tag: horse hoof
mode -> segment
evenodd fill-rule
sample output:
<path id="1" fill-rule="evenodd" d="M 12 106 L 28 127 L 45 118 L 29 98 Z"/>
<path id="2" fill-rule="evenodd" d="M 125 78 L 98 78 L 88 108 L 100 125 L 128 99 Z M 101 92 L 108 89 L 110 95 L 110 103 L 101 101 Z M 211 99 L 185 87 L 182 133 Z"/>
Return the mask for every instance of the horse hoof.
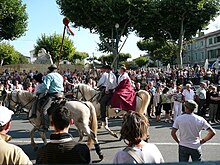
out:
<path id="1" fill-rule="evenodd" d="M 118 138 L 118 136 L 115 132 L 115 134 L 113 134 L 113 137 Z"/>
<path id="2" fill-rule="evenodd" d="M 102 155 L 99 155 L 100 160 L 103 160 L 104 159 L 104 155 L 100 154 Z"/>
<path id="3" fill-rule="evenodd" d="M 35 147 L 34 148 L 34 152 L 37 152 L 38 148 L 37 146 Z"/>

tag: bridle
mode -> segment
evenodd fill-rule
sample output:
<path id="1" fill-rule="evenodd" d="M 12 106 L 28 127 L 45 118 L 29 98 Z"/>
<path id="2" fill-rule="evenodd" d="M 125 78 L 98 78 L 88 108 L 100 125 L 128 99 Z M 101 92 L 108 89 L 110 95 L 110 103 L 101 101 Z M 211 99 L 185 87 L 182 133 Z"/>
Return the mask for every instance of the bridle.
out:
<path id="1" fill-rule="evenodd" d="M 81 90 L 79 86 L 76 88 L 76 92 L 74 93 L 76 93 L 76 97 L 74 98 L 78 99 L 79 93 L 80 93 L 82 97 L 82 101 L 88 101 L 92 102 L 92 100 L 100 93 L 97 93 L 89 99 L 86 99 L 85 95 L 84 94 Z"/>
<path id="2" fill-rule="evenodd" d="M 16 115 L 17 113 L 17 115 L 21 113 L 23 108 L 24 108 L 30 104 L 35 98 L 35 97 L 29 101 L 29 102 L 24 105 L 22 105 L 19 99 L 19 91 L 17 91 L 17 96 L 16 94 L 17 100 L 15 100 L 17 101 L 13 100 L 13 96 L 12 95 L 14 91 L 10 91 L 12 92 L 7 94 L 8 96 L 7 97 L 9 106 L 8 104 L 8 108 L 11 109 L 12 109 L 11 106 L 11 100 L 14 104 L 15 103 L 16 110 L 13 110 Z M 32 106 L 31 106 L 29 110 L 30 110 Z"/>

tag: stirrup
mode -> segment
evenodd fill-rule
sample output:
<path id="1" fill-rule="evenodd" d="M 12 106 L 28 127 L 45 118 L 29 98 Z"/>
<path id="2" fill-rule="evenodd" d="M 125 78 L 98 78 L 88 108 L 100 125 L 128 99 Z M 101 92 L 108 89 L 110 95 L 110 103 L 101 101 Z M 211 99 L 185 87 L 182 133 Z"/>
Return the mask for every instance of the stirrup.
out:
<path id="1" fill-rule="evenodd" d="M 118 114 L 120 111 L 120 109 L 115 109 L 115 113 Z"/>

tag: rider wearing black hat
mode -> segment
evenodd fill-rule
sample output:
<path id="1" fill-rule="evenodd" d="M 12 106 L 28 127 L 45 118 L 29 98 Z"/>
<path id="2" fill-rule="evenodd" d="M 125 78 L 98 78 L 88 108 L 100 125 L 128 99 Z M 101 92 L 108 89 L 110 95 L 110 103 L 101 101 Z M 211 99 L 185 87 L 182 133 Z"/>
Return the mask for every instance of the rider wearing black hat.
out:
<path id="1" fill-rule="evenodd" d="M 45 101 L 43 108 L 43 113 L 42 117 L 43 129 L 46 130 L 49 128 L 49 117 L 47 114 L 47 110 L 51 105 L 54 99 L 58 99 L 63 97 L 64 88 L 63 85 L 63 78 L 57 71 L 58 69 L 56 65 L 54 64 L 52 64 L 49 68 L 48 66 L 49 72 L 45 77 L 42 84 L 43 84 L 41 89 L 40 92 L 41 93 L 45 93 L 47 97 L 43 98 Z"/>

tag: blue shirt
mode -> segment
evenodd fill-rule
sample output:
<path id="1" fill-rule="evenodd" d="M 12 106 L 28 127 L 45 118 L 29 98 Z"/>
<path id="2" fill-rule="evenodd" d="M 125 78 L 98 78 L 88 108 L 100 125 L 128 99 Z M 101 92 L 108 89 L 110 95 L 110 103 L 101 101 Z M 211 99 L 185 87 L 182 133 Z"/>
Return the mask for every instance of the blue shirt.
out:
<path id="1" fill-rule="evenodd" d="M 43 85 L 42 85 L 40 90 L 39 93 L 45 93 L 47 90 L 47 93 L 51 93 L 62 92 L 64 91 L 63 82 L 63 78 L 59 73 L 55 72 L 50 72 L 52 73 L 46 74 L 48 75 L 44 78 Z"/>

